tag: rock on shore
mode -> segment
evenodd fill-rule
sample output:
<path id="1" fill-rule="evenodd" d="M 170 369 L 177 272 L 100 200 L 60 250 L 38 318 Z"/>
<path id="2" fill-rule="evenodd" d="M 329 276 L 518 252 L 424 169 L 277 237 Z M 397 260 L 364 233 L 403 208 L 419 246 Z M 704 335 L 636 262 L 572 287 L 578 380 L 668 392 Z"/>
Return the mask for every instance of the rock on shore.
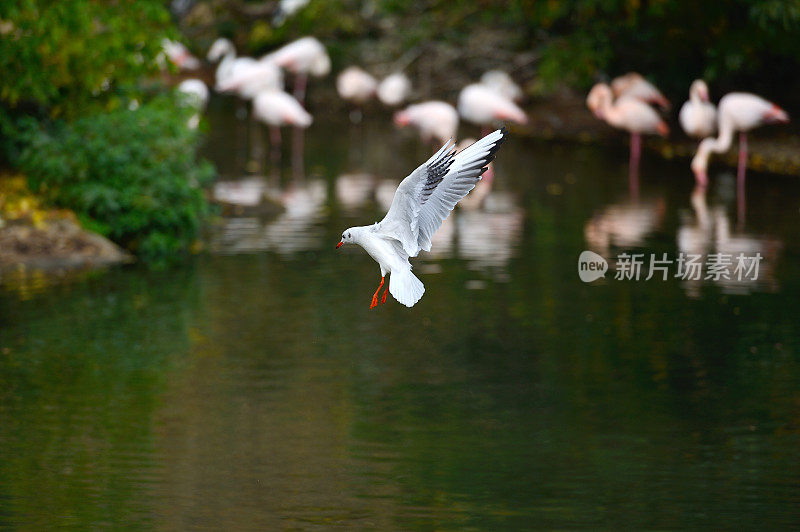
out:
<path id="1" fill-rule="evenodd" d="M 47 270 L 99 267 L 132 261 L 132 256 L 102 236 L 83 230 L 76 221 L 68 217 L 62 217 L 36 226 L 30 223 L 18 222 L 7 222 L 0 229 L 0 271 L 23 267 L 28 268 Z"/>

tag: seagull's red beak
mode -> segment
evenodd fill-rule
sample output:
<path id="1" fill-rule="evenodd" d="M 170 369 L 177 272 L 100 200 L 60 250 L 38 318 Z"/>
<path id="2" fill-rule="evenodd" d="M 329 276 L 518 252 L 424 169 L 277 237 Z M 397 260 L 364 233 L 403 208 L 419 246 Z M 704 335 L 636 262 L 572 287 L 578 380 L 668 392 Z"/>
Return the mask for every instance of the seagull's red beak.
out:
<path id="1" fill-rule="evenodd" d="M 345 242 L 341 241 L 336 245 L 336 249 L 340 248 L 343 244 Z"/>

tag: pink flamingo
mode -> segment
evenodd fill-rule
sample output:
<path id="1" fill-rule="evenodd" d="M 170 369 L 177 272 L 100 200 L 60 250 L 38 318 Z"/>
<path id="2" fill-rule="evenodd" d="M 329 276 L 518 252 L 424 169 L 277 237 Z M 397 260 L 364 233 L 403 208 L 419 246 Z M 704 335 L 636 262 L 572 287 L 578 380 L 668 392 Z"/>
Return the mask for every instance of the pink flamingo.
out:
<path id="1" fill-rule="evenodd" d="M 762 125 L 776 123 L 789 123 L 789 118 L 786 112 L 776 105 L 756 95 L 748 93 L 729 93 L 720 100 L 718 113 L 719 135 L 716 139 L 710 137 L 703 140 L 700 144 L 691 164 L 692 169 L 699 184 L 706 185 L 708 160 L 711 153 L 724 153 L 731 147 L 734 133 L 738 131 L 740 135 L 739 165 L 738 172 L 743 180 L 747 157 L 747 132 Z"/>
<path id="2" fill-rule="evenodd" d="M 716 133 L 717 115 L 716 107 L 709 100 L 709 92 L 706 83 L 702 80 L 698 79 L 693 82 L 690 88 L 690 100 L 684 103 L 679 114 L 679 120 L 682 127 L 688 136 L 696 138 L 704 138 Z"/>
<path id="3" fill-rule="evenodd" d="M 252 99 L 259 93 L 266 90 L 284 90 L 283 73 L 280 68 L 267 58 L 250 63 L 242 64 L 221 81 L 217 83 L 216 89 L 220 92 L 235 92 L 242 98 L 246 100 Z"/>
<path id="4" fill-rule="evenodd" d="M 428 143 L 433 142 L 436 149 L 442 144 L 456 137 L 459 121 L 458 113 L 452 105 L 442 101 L 429 101 L 409 106 L 405 109 L 394 114 L 394 122 L 398 127 L 413 126 L 419 130 L 423 142 Z"/>
<path id="5" fill-rule="evenodd" d="M 630 72 L 611 81 L 611 87 L 614 97 L 619 98 L 626 96 L 634 98 L 650 104 L 658 106 L 665 110 L 670 109 L 670 103 L 658 89 L 639 74 L 634 72 Z"/>
<path id="6" fill-rule="evenodd" d="M 471 84 L 462 89 L 458 101 L 458 110 L 462 118 L 481 126 L 483 135 L 488 133 L 493 123 L 503 121 L 509 121 L 521 124 L 526 124 L 528 119 L 524 111 L 511 100 L 489 87 L 481 84 Z"/>
<path id="7" fill-rule="evenodd" d="M 274 63 L 295 75 L 294 96 L 300 103 L 304 102 L 308 74 L 317 77 L 327 76 L 331 68 L 331 62 L 324 46 L 320 41 L 313 37 L 304 37 L 290 43 L 267 55 Z"/>
<path id="8" fill-rule="evenodd" d="M 212 63 L 219 62 L 215 73 L 216 91 L 223 85 L 233 76 L 241 75 L 241 73 L 247 71 L 258 63 L 255 59 L 248 57 L 237 57 L 235 48 L 232 42 L 225 38 L 218 38 L 212 45 L 207 55 L 207 59 Z"/>
<path id="9" fill-rule="evenodd" d="M 358 122 L 361 120 L 361 106 L 369 100 L 375 95 L 378 85 L 377 81 L 373 76 L 357 66 L 350 66 L 340 73 L 336 81 L 336 85 L 337 91 L 340 97 L 355 104 L 356 108 L 351 114 L 351 121 Z"/>
<path id="10" fill-rule="evenodd" d="M 379 100 L 384 104 L 388 106 L 397 106 L 407 100 L 411 93 L 412 88 L 411 83 L 407 76 L 400 72 L 395 72 L 382 80 L 378 86 L 377 93 Z"/>
<path id="11" fill-rule="evenodd" d="M 501 70 L 491 70 L 484 73 L 480 79 L 480 83 L 493 89 L 507 98 L 515 102 L 521 101 L 523 97 L 523 90 L 513 80 L 507 73 Z"/>
<path id="12" fill-rule="evenodd" d="M 190 52 L 186 46 L 179 42 L 164 38 L 162 42 L 163 53 L 169 61 L 173 64 L 180 70 L 197 70 L 200 66 L 200 61 L 194 56 Z M 163 60 L 163 56 L 159 55 L 159 61 L 164 67 Z"/>
<path id="13" fill-rule="evenodd" d="M 313 121 L 312 117 L 294 97 L 280 90 L 265 90 L 256 95 L 253 101 L 253 108 L 254 116 L 259 120 L 269 126 L 272 158 L 274 164 L 279 163 L 281 139 L 280 126 L 292 126 L 303 129 L 311 125 Z M 296 153 L 292 155 L 295 159 L 301 155 Z"/>
<path id="14" fill-rule="evenodd" d="M 613 101 L 612 89 L 603 82 L 594 86 L 587 97 L 587 106 L 593 111 L 596 116 L 616 128 L 625 130 L 631 133 L 629 176 L 632 197 L 638 197 L 638 168 L 641 155 L 641 134 L 658 134 L 662 136 L 668 136 L 669 128 L 654 109 L 642 101 L 631 97 L 623 97 Z"/>
<path id="15" fill-rule="evenodd" d="M 707 186 L 707 165 L 711 153 L 724 153 L 731 147 L 734 133 L 738 131 L 740 135 L 739 155 L 737 173 L 737 189 L 739 224 L 743 226 L 745 211 L 745 175 L 747 159 L 747 132 L 762 125 L 777 123 L 789 123 L 789 117 L 787 113 L 775 104 L 753 94 L 747 93 L 729 93 L 720 100 L 718 111 L 718 123 L 719 135 L 716 139 L 711 137 L 704 139 L 699 145 L 691 164 L 697 183 L 701 186 Z"/>

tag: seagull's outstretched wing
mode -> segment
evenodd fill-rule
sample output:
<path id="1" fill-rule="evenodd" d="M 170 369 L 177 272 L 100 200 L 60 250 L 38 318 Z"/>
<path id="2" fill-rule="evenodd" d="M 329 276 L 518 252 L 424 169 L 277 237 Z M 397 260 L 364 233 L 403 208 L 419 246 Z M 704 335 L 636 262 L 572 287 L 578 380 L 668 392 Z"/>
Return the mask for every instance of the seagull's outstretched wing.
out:
<path id="1" fill-rule="evenodd" d="M 454 147 L 449 141 L 425 163 L 419 167 L 401 182 L 395 194 L 390 210 L 378 226 L 376 231 L 384 236 L 398 240 L 407 254 L 413 257 L 421 250 L 430 251 L 431 238 L 457 203 L 473 189 L 507 135 L 506 129 L 496 130 L 457 154 Z"/>

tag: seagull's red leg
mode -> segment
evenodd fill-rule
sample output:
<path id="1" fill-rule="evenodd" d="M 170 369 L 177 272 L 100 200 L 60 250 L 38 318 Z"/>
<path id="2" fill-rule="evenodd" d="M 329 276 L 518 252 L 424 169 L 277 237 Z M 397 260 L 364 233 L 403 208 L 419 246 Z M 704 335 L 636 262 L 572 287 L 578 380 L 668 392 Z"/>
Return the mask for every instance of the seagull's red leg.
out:
<path id="1" fill-rule="evenodd" d="M 371 309 L 378 305 L 378 295 L 380 291 L 384 284 L 385 277 L 383 276 L 382 275 L 381 281 L 374 295 L 373 296 L 371 303 L 370 308 Z"/>
<path id="2" fill-rule="evenodd" d="M 384 291 L 384 292 L 381 299 L 381 304 L 385 304 L 387 299 L 388 290 L 388 286 Z"/>

